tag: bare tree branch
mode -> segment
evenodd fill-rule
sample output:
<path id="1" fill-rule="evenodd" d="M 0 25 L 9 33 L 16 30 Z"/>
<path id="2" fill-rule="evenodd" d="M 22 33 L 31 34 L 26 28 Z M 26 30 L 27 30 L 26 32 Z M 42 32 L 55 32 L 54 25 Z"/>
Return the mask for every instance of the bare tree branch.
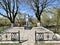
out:
<path id="1" fill-rule="evenodd" d="M 1 16 L 8 17 L 6 16 L 1 13 L 0 14 Z"/>
<path id="2" fill-rule="evenodd" d="M 41 14 L 43 13 L 44 9 L 48 7 L 48 6 L 55 5 L 53 3 L 57 0 L 28 0 L 28 5 L 32 8 L 30 9 L 34 10 L 36 16 L 39 22 L 41 23 Z M 33 2 L 33 6 L 32 4 Z"/>
<path id="3" fill-rule="evenodd" d="M 1 7 L 6 13 L 4 16 L 3 13 L 0 13 L 2 17 L 3 16 L 9 19 L 11 23 L 14 23 L 15 22 L 15 18 L 18 12 L 18 7 L 19 9 L 18 5 L 19 1 L 18 3 L 19 0 L 1 0 L 0 5 Z"/>

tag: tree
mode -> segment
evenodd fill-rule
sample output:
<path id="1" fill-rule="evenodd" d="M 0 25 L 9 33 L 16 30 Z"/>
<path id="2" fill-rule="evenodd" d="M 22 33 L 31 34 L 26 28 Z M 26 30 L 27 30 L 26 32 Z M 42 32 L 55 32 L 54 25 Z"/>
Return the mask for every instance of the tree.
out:
<path id="1" fill-rule="evenodd" d="M 49 7 L 47 6 L 53 6 L 54 4 L 53 3 L 57 0 L 27 0 L 27 2 L 31 8 L 31 10 L 32 8 L 38 20 L 38 22 L 42 23 L 41 22 L 41 16 L 44 10 L 45 9 Z"/>
<path id="2" fill-rule="evenodd" d="M 25 25 L 26 23 L 25 19 L 27 14 L 26 13 L 18 12 L 18 14 L 16 18 L 18 23 L 18 27 L 19 25 L 20 27 Z"/>
<path id="3" fill-rule="evenodd" d="M 54 32 L 57 33 L 55 32 L 59 32 L 60 20 L 60 8 L 56 7 L 53 8 L 46 11 L 47 12 L 52 14 L 50 15 L 54 14 L 53 15 L 51 19 L 52 24 L 55 26 Z"/>
<path id="4" fill-rule="evenodd" d="M 0 3 L 0 9 L 4 10 L 6 14 L 5 13 L 5 16 L 3 12 L 2 14 L 0 10 L 0 15 L 1 15 L 9 19 L 11 23 L 11 27 L 13 27 L 15 22 L 15 18 L 17 14 L 19 6 L 18 3 L 19 5 L 19 0 L 1 0 Z"/>
<path id="5" fill-rule="evenodd" d="M 45 12 L 42 16 L 41 20 L 43 21 L 41 21 L 43 26 L 45 26 L 43 25 L 47 26 L 51 24 L 51 19 L 49 14 L 47 12 L 45 15 Z"/>
<path id="6" fill-rule="evenodd" d="M 58 33 L 59 33 L 59 28 L 60 30 L 59 26 L 60 28 L 60 8 L 56 7 L 53 9 L 55 9 L 54 12 L 52 10 L 51 12 L 54 13 L 54 18 L 53 16 L 52 21 L 53 19 L 56 25 L 56 29 L 55 32 Z"/>
<path id="7" fill-rule="evenodd" d="M 59 25 L 60 15 L 60 8 L 57 8 L 57 30 L 59 30 L 59 27 L 60 23 Z"/>

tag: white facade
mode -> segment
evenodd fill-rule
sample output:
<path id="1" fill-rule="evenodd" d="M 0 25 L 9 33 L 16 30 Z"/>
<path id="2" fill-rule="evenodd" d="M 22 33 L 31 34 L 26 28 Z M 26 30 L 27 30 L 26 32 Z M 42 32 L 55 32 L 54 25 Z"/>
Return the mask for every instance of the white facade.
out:
<path id="1" fill-rule="evenodd" d="M 27 43 L 26 45 L 30 44 L 31 42 L 31 45 L 35 44 L 36 41 L 50 41 L 58 39 L 57 38 L 57 36 L 51 31 L 45 28 L 41 27 L 34 27 L 30 30 L 25 30 L 24 27 L 14 27 L 11 29 L 6 30 L 1 34 L 0 35 L 0 39 L 1 37 L 0 42 L 1 40 L 10 41 L 8 40 L 13 41 L 20 41 L 18 40 L 23 41 L 22 45 L 25 45 L 23 44 Z M 55 37 L 54 38 L 54 36 L 55 36 Z M 25 41 L 25 42 L 24 43 L 24 41 Z M 29 42 L 30 43 L 28 43 L 28 42 Z"/>

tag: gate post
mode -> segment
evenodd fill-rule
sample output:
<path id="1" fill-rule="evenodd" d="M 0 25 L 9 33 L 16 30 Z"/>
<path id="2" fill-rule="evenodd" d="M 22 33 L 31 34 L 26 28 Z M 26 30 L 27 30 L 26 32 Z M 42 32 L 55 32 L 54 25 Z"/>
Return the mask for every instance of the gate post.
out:
<path id="1" fill-rule="evenodd" d="M 18 40 L 20 44 L 20 31 L 18 31 L 18 37 L 19 39 Z"/>
<path id="2" fill-rule="evenodd" d="M 36 45 L 37 41 L 36 40 L 36 30 L 35 32 L 35 45 Z"/>

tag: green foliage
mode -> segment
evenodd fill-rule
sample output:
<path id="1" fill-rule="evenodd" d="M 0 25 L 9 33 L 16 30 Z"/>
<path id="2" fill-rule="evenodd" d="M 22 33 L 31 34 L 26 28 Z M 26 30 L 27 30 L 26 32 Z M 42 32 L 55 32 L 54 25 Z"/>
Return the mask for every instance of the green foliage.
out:
<path id="1" fill-rule="evenodd" d="M 47 25 L 51 24 L 51 20 L 49 16 L 50 15 L 44 15 L 46 14 L 42 15 L 42 24 Z"/>
<path id="2" fill-rule="evenodd" d="M 60 32 L 60 8 L 54 7 L 54 8 L 46 10 L 45 11 L 44 13 L 43 11 L 42 18 L 42 24 L 45 25 L 49 25 L 47 26 L 51 25 L 50 26 L 54 25 L 55 26 L 47 29 L 49 29 L 58 33 Z"/>
<path id="3" fill-rule="evenodd" d="M 6 25 L 10 25 L 10 21 L 8 19 L 4 18 L 0 18 L 0 26 Z"/>

